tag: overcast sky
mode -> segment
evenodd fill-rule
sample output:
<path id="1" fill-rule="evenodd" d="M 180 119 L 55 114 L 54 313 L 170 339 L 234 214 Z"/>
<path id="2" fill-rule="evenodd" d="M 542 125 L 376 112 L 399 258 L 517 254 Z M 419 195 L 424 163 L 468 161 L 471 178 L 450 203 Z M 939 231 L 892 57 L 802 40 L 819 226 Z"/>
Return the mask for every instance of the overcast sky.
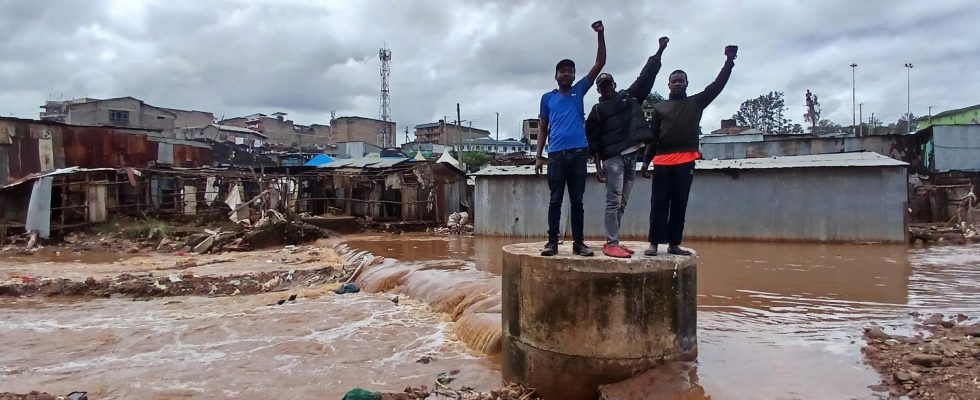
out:
<path id="1" fill-rule="evenodd" d="M 44 100 L 89 96 L 99 98 L 132 96 L 157 106 L 212 111 L 218 118 L 283 111 L 299 124 L 328 123 L 332 109 L 338 114 L 378 118 L 380 85 L 378 49 L 386 45 L 391 51 L 391 107 L 402 144 L 405 128 L 455 115 L 457 102 L 461 103 L 462 118 L 494 133 L 496 112 L 500 113 L 500 137 L 518 137 L 521 119 L 537 117 L 540 95 L 555 88 L 554 65 L 561 57 L 576 60 L 581 77 L 594 62 L 596 38 L 589 25 L 598 18 L 605 22 L 608 57 L 606 68 L 624 88 L 633 80 L 661 34 L 672 38 L 654 89 L 666 94 L 666 73 L 677 68 L 688 71 L 692 94 L 710 83 L 724 62 L 723 47 L 728 44 L 740 45 L 739 57 L 727 88 L 706 111 L 701 125 L 710 131 L 735 112 L 741 102 L 773 90 L 785 92 L 790 119 L 803 125 L 803 95 L 808 88 L 821 98 L 824 117 L 847 126 L 851 121 L 851 62 L 856 63 L 857 98 L 867 118 L 872 112 L 884 122 L 895 122 L 906 110 L 906 63 L 911 62 L 912 114 L 925 115 L 930 105 L 934 112 L 980 103 L 980 4 L 975 0 L 911 1 L 785 1 L 781 0 L 701 1 L 342 1 L 272 1 L 0 0 L 0 114 L 36 119 Z M 594 88 L 586 100 L 586 108 L 596 101 Z"/>

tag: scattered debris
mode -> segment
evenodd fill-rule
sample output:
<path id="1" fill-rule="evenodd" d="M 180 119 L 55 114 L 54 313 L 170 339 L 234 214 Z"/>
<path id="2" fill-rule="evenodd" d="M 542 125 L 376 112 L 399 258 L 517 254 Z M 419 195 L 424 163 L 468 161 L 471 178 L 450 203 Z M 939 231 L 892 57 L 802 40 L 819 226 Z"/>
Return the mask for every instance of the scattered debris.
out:
<path id="1" fill-rule="evenodd" d="M 910 243 L 914 243 L 918 241 L 929 244 L 940 243 L 958 244 L 962 245 L 976 243 L 980 243 L 980 227 L 973 224 L 969 224 L 964 221 L 950 226 L 941 226 L 914 224 L 909 228 L 909 237 Z"/>
<path id="2" fill-rule="evenodd" d="M 338 281 L 341 272 L 332 267 L 294 271 L 295 283 L 282 279 L 290 272 L 282 271 L 258 272 L 226 276 L 198 276 L 191 274 L 179 276 L 173 274 L 162 282 L 153 277 L 152 273 L 137 275 L 126 273 L 110 278 L 99 280 L 89 278 L 82 282 L 66 279 L 34 278 L 27 280 L 0 282 L 0 296 L 70 296 L 107 297 L 111 295 L 133 296 L 139 298 L 187 295 L 229 296 L 280 291 L 301 285 L 306 287 Z"/>
<path id="3" fill-rule="evenodd" d="M 430 389 L 426 386 L 416 387 L 409 387 L 400 393 L 384 393 L 380 398 L 384 400 L 452 399 L 461 400 L 535 400 L 541 398 L 533 390 L 516 384 L 511 384 L 503 388 L 488 392 L 480 392 L 468 387 L 462 387 L 458 389 L 441 388 L 435 389 Z"/>
<path id="4" fill-rule="evenodd" d="M 6 392 L 0 393 L 0 400 L 55 400 L 59 397 L 44 392 L 32 391 L 27 394 L 18 394 Z M 78 400 L 88 400 L 86 398 Z"/>
<path id="5" fill-rule="evenodd" d="M 344 283 L 333 291 L 337 294 L 357 293 L 361 290 L 356 283 Z"/>
<path id="6" fill-rule="evenodd" d="M 434 233 L 445 234 L 472 234 L 474 230 L 473 225 L 469 224 L 469 214 L 466 212 L 459 212 L 457 213 L 453 213 L 449 216 L 447 226 L 445 227 L 439 227 L 434 229 Z"/>
<path id="7" fill-rule="evenodd" d="M 918 334 L 907 337 L 885 334 L 880 327 L 874 325 L 865 329 L 865 339 L 867 343 L 862 350 L 868 363 L 878 371 L 882 378 L 881 384 L 871 387 L 877 391 L 888 392 L 890 396 L 929 399 L 980 399 L 980 385 L 976 377 L 980 362 L 980 322 L 968 323 L 969 319 L 962 315 L 952 316 L 946 320 L 942 314 L 935 314 L 915 325 Z"/>

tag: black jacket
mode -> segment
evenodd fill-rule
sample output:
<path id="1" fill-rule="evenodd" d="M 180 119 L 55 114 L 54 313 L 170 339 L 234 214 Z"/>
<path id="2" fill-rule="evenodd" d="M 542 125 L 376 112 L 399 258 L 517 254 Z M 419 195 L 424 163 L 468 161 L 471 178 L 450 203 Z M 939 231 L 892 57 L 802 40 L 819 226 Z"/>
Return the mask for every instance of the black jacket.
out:
<path id="1" fill-rule="evenodd" d="M 651 121 L 651 130 L 656 139 L 656 147 L 648 146 L 643 160 L 648 163 L 655 155 L 695 151 L 699 150 L 700 121 L 704 110 L 721 92 L 729 79 L 734 63 L 729 60 L 725 64 L 716 79 L 701 92 L 695 95 L 669 99 L 655 104 Z"/>
<path id="2" fill-rule="evenodd" d="M 655 55 L 650 57 L 636 80 L 628 89 L 617 92 L 613 97 L 603 100 L 594 105 L 586 121 L 586 135 L 588 140 L 590 154 L 599 154 L 602 161 L 616 156 L 626 149 L 639 145 L 645 145 L 655 139 L 643 114 L 642 104 L 651 91 L 655 78 L 661 67 L 660 57 Z"/>

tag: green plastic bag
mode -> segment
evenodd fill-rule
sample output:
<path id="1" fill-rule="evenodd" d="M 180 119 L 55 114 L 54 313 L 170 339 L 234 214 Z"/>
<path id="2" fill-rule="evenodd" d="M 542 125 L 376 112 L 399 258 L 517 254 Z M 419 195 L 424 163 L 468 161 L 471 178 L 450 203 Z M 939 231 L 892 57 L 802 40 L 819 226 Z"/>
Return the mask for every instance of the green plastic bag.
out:
<path id="1" fill-rule="evenodd" d="M 381 400 L 381 394 L 376 392 L 371 392 L 364 389 L 356 388 L 349 391 L 341 400 Z"/>

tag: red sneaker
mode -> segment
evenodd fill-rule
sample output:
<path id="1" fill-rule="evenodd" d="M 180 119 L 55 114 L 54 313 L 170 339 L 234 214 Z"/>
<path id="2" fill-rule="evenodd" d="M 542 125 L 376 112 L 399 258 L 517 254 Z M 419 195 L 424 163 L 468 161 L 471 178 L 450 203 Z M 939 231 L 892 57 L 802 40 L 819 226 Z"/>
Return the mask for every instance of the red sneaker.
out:
<path id="1" fill-rule="evenodd" d="M 621 245 L 618 246 L 620 247 L 624 250 L 631 255 L 635 253 L 635 251 L 625 246 Z"/>
<path id="2" fill-rule="evenodd" d="M 603 254 L 610 257 L 619 258 L 629 258 L 631 257 L 630 253 L 620 246 L 616 245 L 611 245 L 607 244 L 603 246 Z"/>

